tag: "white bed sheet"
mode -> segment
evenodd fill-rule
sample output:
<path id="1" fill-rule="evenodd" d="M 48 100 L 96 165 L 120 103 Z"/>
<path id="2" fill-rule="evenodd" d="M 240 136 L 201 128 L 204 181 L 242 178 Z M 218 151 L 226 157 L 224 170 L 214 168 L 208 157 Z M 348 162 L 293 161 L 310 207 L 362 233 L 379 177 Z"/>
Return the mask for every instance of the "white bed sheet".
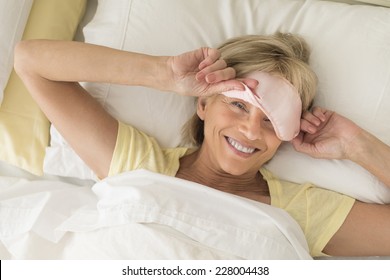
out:
<path id="1" fill-rule="evenodd" d="M 97 183 L 91 187 L 87 182 L 85 186 L 53 179 L 39 180 L 28 180 L 10 176 L 0 176 L 0 259 L 7 259 L 310 259 L 305 239 L 298 225 L 282 210 L 243 198 L 218 191 L 195 183 L 142 170 L 138 170 L 110 178 Z"/>

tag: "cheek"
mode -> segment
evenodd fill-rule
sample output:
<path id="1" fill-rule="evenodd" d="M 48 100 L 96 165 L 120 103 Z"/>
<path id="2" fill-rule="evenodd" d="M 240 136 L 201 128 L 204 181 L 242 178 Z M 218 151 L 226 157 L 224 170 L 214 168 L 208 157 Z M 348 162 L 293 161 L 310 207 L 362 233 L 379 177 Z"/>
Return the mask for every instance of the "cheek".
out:
<path id="1" fill-rule="evenodd" d="M 267 145 L 268 148 L 267 153 L 270 154 L 270 157 L 273 157 L 274 153 L 275 154 L 282 142 L 279 138 L 278 139 L 274 133 L 269 135 L 265 138 Z"/>
<path id="2" fill-rule="evenodd" d="M 218 107 L 213 110 L 210 110 L 206 112 L 204 120 L 205 122 L 205 132 L 206 130 L 210 131 L 214 131 L 231 125 L 234 124 L 237 119 L 237 117 L 231 110 L 227 110 L 224 108 L 218 108 Z"/>

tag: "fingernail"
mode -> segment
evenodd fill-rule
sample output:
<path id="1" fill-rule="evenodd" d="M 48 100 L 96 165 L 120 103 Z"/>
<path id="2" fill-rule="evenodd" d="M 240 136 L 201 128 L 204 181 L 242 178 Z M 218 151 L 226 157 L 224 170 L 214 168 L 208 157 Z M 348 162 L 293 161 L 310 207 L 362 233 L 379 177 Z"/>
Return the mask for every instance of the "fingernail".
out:
<path id="1" fill-rule="evenodd" d="M 196 75 L 196 79 L 199 81 L 204 80 L 205 76 L 206 75 L 202 72 L 198 72 Z"/>
<path id="2" fill-rule="evenodd" d="M 216 79 L 216 75 L 213 73 L 211 73 L 206 76 L 206 81 L 209 83 L 213 83 Z"/>
<path id="3" fill-rule="evenodd" d="M 315 133 L 316 131 L 316 129 L 314 128 L 315 127 L 309 126 L 307 130 L 308 130 L 309 133 Z"/>
<path id="4" fill-rule="evenodd" d="M 206 65 L 204 61 L 200 63 L 198 67 L 199 70 L 202 70 Z"/>

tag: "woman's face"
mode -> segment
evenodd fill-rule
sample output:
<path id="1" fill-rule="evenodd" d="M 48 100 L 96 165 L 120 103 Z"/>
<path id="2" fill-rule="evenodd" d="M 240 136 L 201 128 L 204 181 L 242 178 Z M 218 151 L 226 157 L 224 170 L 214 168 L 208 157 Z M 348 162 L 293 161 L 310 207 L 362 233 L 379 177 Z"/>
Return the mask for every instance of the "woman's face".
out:
<path id="1" fill-rule="evenodd" d="M 276 135 L 273 126 L 265 114 L 258 108 L 240 99 L 230 98 L 220 94 L 207 98 L 199 99 L 197 112 L 199 117 L 204 121 L 204 141 L 202 145 L 203 154 L 207 157 L 207 162 L 213 165 L 212 167 L 232 175 L 240 175 L 257 172 L 263 164 L 273 157 L 281 142 Z"/>

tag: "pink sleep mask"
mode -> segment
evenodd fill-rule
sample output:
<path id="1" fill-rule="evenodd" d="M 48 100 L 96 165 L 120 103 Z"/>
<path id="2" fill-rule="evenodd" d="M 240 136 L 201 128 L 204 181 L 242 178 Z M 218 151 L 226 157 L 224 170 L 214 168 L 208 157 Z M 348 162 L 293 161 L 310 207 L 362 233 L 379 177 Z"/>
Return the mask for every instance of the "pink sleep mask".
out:
<path id="1" fill-rule="evenodd" d="M 227 97 L 240 99 L 253 105 L 261 109 L 267 116 L 273 125 L 278 138 L 283 141 L 289 141 L 296 137 L 300 130 L 300 122 L 302 110 L 302 103 L 299 95 L 295 87 L 288 81 L 282 77 L 269 74 L 265 72 L 254 72 L 247 76 L 249 78 L 256 79 L 259 83 L 255 91 L 253 91 L 244 84 L 246 90 L 242 91 L 234 90 L 221 93 Z"/>

